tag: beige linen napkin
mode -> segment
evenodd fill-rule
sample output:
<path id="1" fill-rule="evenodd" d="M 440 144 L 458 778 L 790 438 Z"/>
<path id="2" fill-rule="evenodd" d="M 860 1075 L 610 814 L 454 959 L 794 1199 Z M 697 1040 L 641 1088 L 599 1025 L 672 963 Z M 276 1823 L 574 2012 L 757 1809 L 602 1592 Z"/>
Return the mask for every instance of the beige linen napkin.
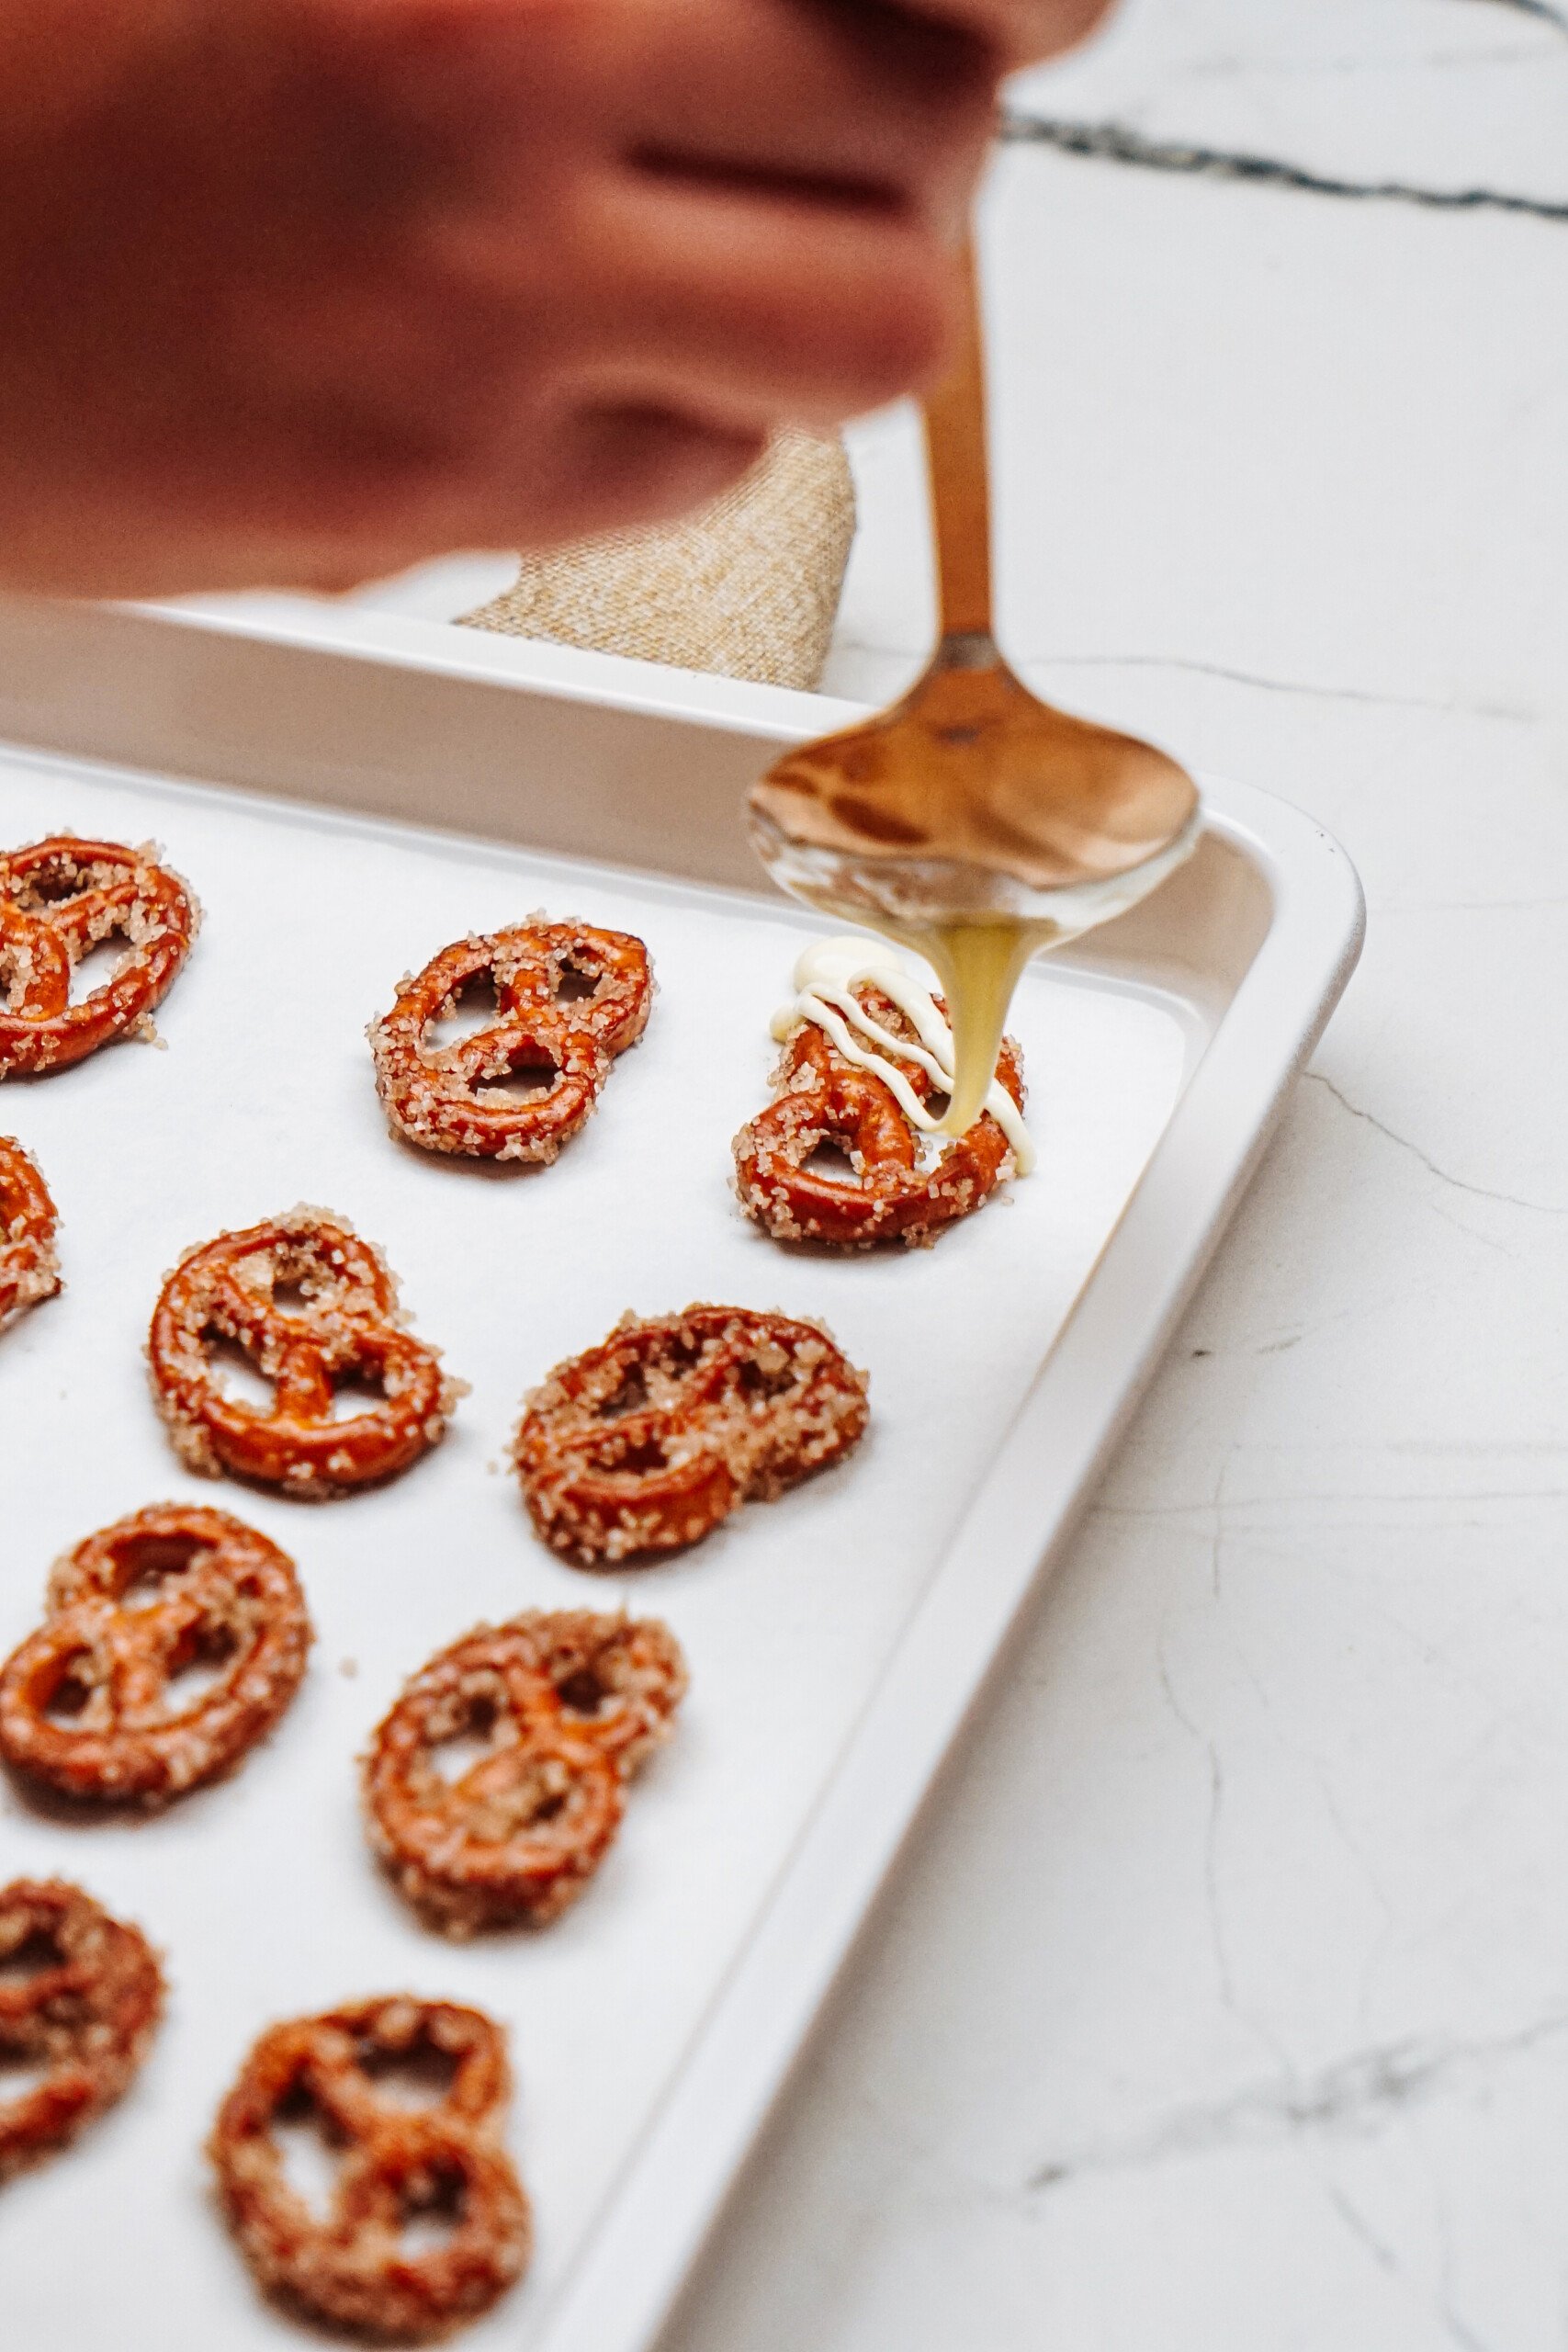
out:
<path id="1" fill-rule="evenodd" d="M 525 560 L 514 587 L 458 620 L 462 625 L 789 687 L 810 689 L 818 685 L 827 655 L 855 523 L 854 485 L 840 441 L 788 430 L 778 436 L 748 475 L 701 512 L 676 524 L 622 532 Z"/>

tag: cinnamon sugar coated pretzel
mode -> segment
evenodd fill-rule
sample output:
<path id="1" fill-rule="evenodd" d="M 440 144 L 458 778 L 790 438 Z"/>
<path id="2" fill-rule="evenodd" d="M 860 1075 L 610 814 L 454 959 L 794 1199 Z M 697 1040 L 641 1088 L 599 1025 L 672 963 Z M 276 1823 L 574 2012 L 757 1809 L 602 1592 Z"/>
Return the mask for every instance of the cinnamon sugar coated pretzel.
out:
<path id="1" fill-rule="evenodd" d="M 28 1308 L 59 1291 L 61 1283 L 55 1242 L 57 1210 L 40 1171 L 29 1154 L 14 1139 L 0 1137 L 0 1329 Z"/>
<path id="2" fill-rule="evenodd" d="M 312 1633 L 292 1563 L 268 1538 L 220 1510 L 172 1503 L 151 1506 L 87 1538 L 56 1565 L 50 1581 L 46 1623 L 23 1642 L 0 1670 L 0 1753 L 14 1770 L 73 1798 L 157 1803 L 213 1779 L 231 1767 L 283 1714 L 301 1681 Z M 195 1665 L 215 1669 L 207 1686 L 183 1701 L 177 1678 Z"/>
<path id="3" fill-rule="evenodd" d="M 884 1079 L 847 1058 L 826 1029 L 803 1020 L 788 1037 L 773 1078 L 775 1100 L 737 1135 L 733 1146 L 739 1198 L 747 1213 L 778 1240 L 823 1242 L 842 1249 L 864 1249 L 895 1239 L 911 1245 L 931 1243 L 948 1226 L 980 1206 L 1011 1166 L 1011 1146 L 997 1118 L 987 1110 L 929 1165 L 922 1164 L 921 1136 Z M 919 1046 L 915 1027 L 895 1002 L 873 984 L 854 986 L 852 1000 L 891 1040 Z M 944 1090 L 923 1061 L 899 1054 L 895 1041 L 886 1056 L 921 1107 Z M 1005 1038 L 999 1053 L 996 1080 L 1021 1110 L 1024 1100 L 1021 1057 L 1015 1041 Z M 842 1175 L 811 1166 L 813 1157 L 823 1146 L 840 1148 L 851 1166 Z M 945 1021 L 946 1003 L 938 996 L 931 1001 Z"/>
<path id="4" fill-rule="evenodd" d="M 551 1547 L 583 1565 L 596 1566 L 682 1548 L 700 1539 L 747 1499 L 769 1499 L 851 1451 L 867 1426 L 866 1376 L 851 1365 L 821 1325 L 740 1308 L 697 1304 L 679 1315 L 642 1321 L 628 1314 L 603 1344 L 558 1366 L 528 1398 L 513 1449 L 525 1498 L 538 1532 Z"/>
<path id="5" fill-rule="evenodd" d="M 524 1613 L 501 1627 L 479 1626 L 429 1661 L 409 1682 L 374 1735 L 363 1774 L 370 1842 L 404 1894 L 434 1925 L 456 1936 L 521 1919 L 539 1927 L 560 1914 L 581 1892 L 615 1837 L 622 1813 L 622 1785 L 669 1735 L 687 1682 L 676 1640 L 661 1622 L 577 1611 Z M 441 1751 L 477 1739 L 482 1743 L 479 1757 L 457 1778 L 442 1773 Z"/>
<path id="6" fill-rule="evenodd" d="M 154 1396 L 176 1450 L 188 1467 L 209 1476 L 229 1472 L 308 1499 L 326 1498 L 391 1477 L 440 1440 L 462 1385 L 441 1373 L 438 1351 L 405 1330 L 394 1278 L 381 1255 L 331 1212 L 301 1206 L 278 1218 L 193 1248 L 166 1280 L 152 1321 L 148 1350 Z M 237 1344 L 276 1388 L 271 1409 L 255 1408 L 227 1393 L 211 1360 L 215 1341 Z M 362 1410 L 334 1419 L 333 1392 L 349 1382 L 373 1390 Z"/>
<path id="7" fill-rule="evenodd" d="M 643 943 L 627 934 L 536 918 L 522 926 L 457 941 L 400 986 L 396 1004 L 368 1029 L 379 1092 L 395 1131 L 415 1145 L 440 1152 L 501 1159 L 548 1162 L 589 1119 L 614 1058 L 640 1038 L 649 1016 L 654 986 Z M 498 1011 L 494 1022 L 446 1046 L 430 1043 L 429 1032 L 470 989 L 482 982 L 492 987 Z M 538 1072 L 541 1091 L 523 1101 L 505 1090 L 508 1080 Z"/>
<path id="8" fill-rule="evenodd" d="M 255 2042 L 220 2111 L 209 2145 L 222 2211 L 254 2276 L 269 2293 L 309 2317 L 382 2339 L 427 2342 L 489 2309 L 523 2273 L 532 2249 L 531 2209 L 502 2140 L 511 2081 L 502 2032 L 483 2012 L 454 2004 L 392 1995 L 273 2027 Z M 310 2116 L 342 2159 L 329 2212 L 321 2219 L 289 2184 L 275 2125 Z M 420 2107 L 397 2103 L 378 2090 L 378 2081 L 400 2063 L 450 2076 L 443 2096 Z M 434 2213 L 451 2224 L 441 2243 L 424 2248 L 407 2243 L 403 2225 L 422 2213 Z"/>
<path id="9" fill-rule="evenodd" d="M 152 1012 L 173 985 L 199 927 L 199 909 L 184 880 L 156 861 L 152 844 L 136 849 L 62 834 L 0 855 L 0 1075 L 44 1073 L 69 1066 L 129 1032 L 152 1036 Z M 76 1005 L 70 1003 L 72 970 L 91 949 L 117 934 L 126 940 L 125 951 L 108 979 Z"/>
<path id="10" fill-rule="evenodd" d="M 0 2097 L 0 2179 L 59 2148 L 124 2094 L 145 2057 L 163 2010 L 164 1984 L 156 1956 L 138 1928 L 115 1919 L 81 1889 L 63 1882 L 18 1880 L 0 1889 L 0 2061 L 8 2060 L 34 2072 L 33 2083 L 14 2098 Z"/>

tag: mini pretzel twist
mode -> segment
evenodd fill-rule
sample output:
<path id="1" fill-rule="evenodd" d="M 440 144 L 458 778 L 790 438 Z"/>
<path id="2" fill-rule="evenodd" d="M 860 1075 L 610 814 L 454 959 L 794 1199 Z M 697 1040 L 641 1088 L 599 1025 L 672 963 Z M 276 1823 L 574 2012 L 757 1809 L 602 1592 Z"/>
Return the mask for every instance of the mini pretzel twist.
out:
<path id="1" fill-rule="evenodd" d="M 151 1013 L 170 989 L 191 946 L 200 918 L 194 898 L 182 879 L 141 850 L 66 835 L 0 855 L 0 1075 L 40 1074 L 69 1066 L 134 1028 L 151 1035 Z M 109 978 L 77 1005 L 70 1004 L 72 970 L 89 950 L 118 933 L 128 947 Z"/>
<path id="2" fill-rule="evenodd" d="M 369 1026 L 378 1087 L 394 1129 L 415 1145 L 439 1152 L 502 1159 L 550 1161 L 590 1116 L 614 1058 L 640 1038 L 649 1014 L 653 983 L 646 948 L 636 937 L 574 923 L 539 922 L 458 941 L 402 985 L 391 1012 Z M 427 1034 L 473 984 L 487 978 L 494 988 L 498 1020 L 448 1046 L 434 1046 Z M 545 1083 L 536 1099 L 520 1101 L 502 1090 L 508 1079 L 535 1070 Z M 570 1001 L 563 993 L 574 979 L 590 991 Z"/>
<path id="3" fill-rule="evenodd" d="M 171 1503 L 149 1507 L 84 1540 L 51 1572 L 46 1623 L 22 1643 L 0 1670 L 0 1752 L 14 1770 L 74 1798 L 156 1803 L 224 1772 L 279 1720 L 302 1679 L 311 1633 L 291 1560 L 265 1536 L 221 1511 Z M 205 1690 L 182 1704 L 176 1678 L 189 1667 L 205 1664 L 220 1669 Z"/>
<path id="4" fill-rule="evenodd" d="M 998 1122 L 987 1112 L 929 1166 L 921 1165 L 922 1138 L 883 1079 L 846 1059 L 820 1027 L 804 1021 L 787 1041 L 774 1077 L 775 1101 L 738 1134 L 733 1145 L 739 1197 L 747 1213 L 779 1240 L 816 1240 L 843 1249 L 862 1249 L 895 1239 L 914 1245 L 931 1242 L 944 1227 L 980 1206 L 1005 1172 L 1010 1147 Z M 863 984 L 851 991 L 878 1023 L 895 1035 L 914 1035 L 899 1009 L 872 985 Z M 1002 1042 L 996 1076 L 1021 1109 L 1024 1098 L 1021 1052 L 1010 1037 Z M 890 1055 L 923 1106 L 937 1086 L 924 1065 Z M 823 1145 L 841 1147 L 853 1172 L 840 1176 L 807 1165 Z"/>
<path id="5" fill-rule="evenodd" d="M 16 1140 L 0 1137 L 0 1329 L 31 1306 L 58 1292 L 61 1283 L 55 1243 L 57 1209 L 33 1158 Z"/>
<path id="6" fill-rule="evenodd" d="M 177 1452 L 190 1468 L 209 1476 L 227 1471 L 311 1500 L 337 1495 L 394 1476 L 440 1439 L 461 1385 L 441 1374 L 438 1351 L 402 1329 L 395 1280 L 380 1255 L 329 1213 L 300 1207 L 277 1219 L 195 1247 L 167 1279 L 152 1317 L 148 1348 L 154 1395 Z M 276 1387 L 271 1410 L 258 1409 L 227 1394 L 211 1362 L 212 1342 L 233 1341 Z M 333 1391 L 353 1379 L 380 1390 L 359 1413 L 334 1419 Z"/>
<path id="7" fill-rule="evenodd" d="M 489 2308 L 521 2275 L 531 2253 L 531 2209 L 502 2142 L 510 2081 L 502 2033 L 482 2012 L 454 2004 L 393 1995 L 273 2027 L 255 2043 L 220 2109 L 209 2145 L 224 2213 L 254 2275 L 267 2290 L 314 2318 L 382 2337 L 428 2341 Z M 281 2112 L 310 2114 L 342 2161 L 330 2211 L 319 2220 L 288 2183 L 274 2127 Z M 377 2094 L 377 2074 L 400 2061 L 430 2064 L 451 2074 L 445 2096 L 428 2106 L 398 2106 Z M 445 2242 L 424 2250 L 404 2245 L 402 2224 L 423 2211 L 437 2211 L 453 2222 Z"/>
<path id="8" fill-rule="evenodd" d="M 14 2098 L 0 2098 L 0 2179 L 70 2141 L 86 2123 L 121 2097 L 141 2064 L 162 2013 L 164 1985 L 156 1958 L 139 1928 L 114 1919 L 83 1891 L 62 1881 L 17 1881 L 0 1890 L 0 2057 L 39 2071 L 33 2084 Z"/>
<path id="9" fill-rule="evenodd" d="M 615 1837 L 622 1814 L 622 1785 L 670 1732 L 687 1681 L 680 1648 L 663 1623 L 581 1611 L 530 1611 L 499 1627 L 479 1626 L 434 1657 L 409 1682 L 376 1732 L 365 1762 L 364 1783 L 370 1842 L 406 1896 L 436 1926 L 455 1935 L 520 1919 L 540 1926 L 558 1916 L 582 1890 Z M 458 1778 L 442 1776 L 441 1748 L 477 1737 L 481 1754 Z"/>
<path id="10" fill-rule="evenodd" d="M 867 1424 L 866 1383 L 820 1325 L 735 1307 L 694 1304 L 679 1316 L 639 1321 L 629 1314 L 603 1344 L 558 1366 L 528 1399 L 513 1448 L 525 1501 L 542 1539 L 580 1564 L 592 1566 L 680 1549 L 700 1539 L 748 1498 L 772 1499 L 806 1476 L 837 1460 L 857 1442 Z"/>

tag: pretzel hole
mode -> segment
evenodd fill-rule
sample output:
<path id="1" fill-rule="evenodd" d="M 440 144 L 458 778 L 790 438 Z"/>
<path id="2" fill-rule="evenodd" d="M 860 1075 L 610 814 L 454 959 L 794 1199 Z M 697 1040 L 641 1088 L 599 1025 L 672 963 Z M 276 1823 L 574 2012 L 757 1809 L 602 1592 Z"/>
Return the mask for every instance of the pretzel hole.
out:
<path id="1" fill-rule="evenodd" d="M 171 1690 L 177 1685 L 182 1710 L 199 1701 L 207 1691 L 223 1679 L 241 1645 L 237 1630 L 220 1622 L 202 1623 L 172 1662 L 166 1680 Z"/>
<path id="2" fill-rule="evenodd" d="M 649 1400 L 645 1371 L 641 1363 L 634 1363 L 627 1369 L 616 1389 L 595 1408 L 598 1418 L 604 1419 L 618 1419 L 648 1407 Z"/>
<path id="3" fill-rule="evenodd" d="M 433 2166 L 423 2177 L 404 2183 L 401 2192 L 400 2224 L 400 2245 L 405 2257 L 445 2247 L 465 2218 L 467 2207 L 467 2180 L 455 2165 Z"/>
<path id="4" fill-rule="evenodd" d="M 472 1695 L 461 1718 L 450 1734 L 429 1750 L 431 1764 L 440 1779 L 455 1784 L 477 1763 L 494 1750 L 496 1725 L 502 1711 L 498 1701 L 492 1694 L 482 1692 Z"/>
<path id="5" fill-rule="evenodd" d="M 10 1950 L 0 1951 L 0 1978 L 15 1983 L 41 1975 L 61 1966 L 64 1958 L 55 1933 L 49 1927 L 32 1927 Z M 0 2066 L 7 2064 L 7 2053 L 0 2048 Z"/>
<path id="6" fill-rule="evenodd" d="M 389 2051 L 373 2043 L 360 2051 L 359 2069 L 375 2086 L 378 2098 L 385 2104 L 409 2109 L 431 2109 L 444 2105 L 450 2096 L 458 2073 L 458 2060 L 423 2037 L 405 2050 Z"/>
<path id="7" fill-rule="evenodd" d="M 117 1564 L 122 1578 L 117 1597 L 120 1606 L 133 1610 L 152 1605 L 159 1597 L 158 1588 L 166 1577 L 186 1572 L 197 1557 L 209 1548 L 195 1537 L 142 1535 L 118 1548 Z"/>
<path id="8" fill-rule="evenodd" d="M 862 1178 L 853 1159 L 841 1145 L 830 1140 L 819 1142 L 803 1163 L 802 1172 L 836 1183 L 858 1184 Z"/>
<path id="9" fill-rule="evenodd" d="M 797 1385 L 797 1375 L 794 1366 L 786 1357 L 780 1365 L 768 1366 L 755 1359 L 746 1359 L 739 1366 L 739 1383 L 743 1393 L 750 1396 L 774 1398 L 790 1391 Z"/>
<path id="10" fill-rule="evenodd" d="M 0 2117 L 4 2117 L 7 2108 L 20 2105 L 45 2084 L 53 2069 L 34 2052 L 6 2047 L 0 2043 Z"/>
<path id="11" fill-rule="evenodd" d="M 332 1385 L 331 1418 L 335 1420 L 354 1419 L 388 1403 L 384 1374 L 372 1365 L 355 1365 L 331 1374 Z"/>
<path id="12" fill-rule="evenodd" d="M 92 865 L 79 868 L 63 864 L 38 868 L 28 876 L 25 886 L 17 895 L 20 903 L 31 906 L 60 905 L 79 898 L 95 887 L 108 884 L 112 878 L 111 869 Z"/>
<path id="13" fill-rule="evenodd" d="M 296 2084 L 274 2109 L 271 2133 L 287 2184 L 316 2221 L 324 2222 L 331 2216 L 335 2201 L 341 2165 L 342 2137 L 307 2088 Z"/>
<path id="14" fill-rule="evenodd" d="M 600 993 L 607 976 L 602 972 L 592 972 L 568 962 L 562 965 L 555 993 L 555 1002 L 567 1004 L 587 1001 Z"/>
<path id="15" fill-rule="evenodd" d="M 109 983 L 126 954 L 126 941 L 112 933 L 95 942 L 73 965 L 70 975 L 69 1003 L 78 1005 Z"/>
<path id="16" fill-rule="evenodd" d="M 611 1690 L 593 1667 L 585 1665 L 556 1685 L 557 1695 L 563 1711 L 571 1715 L 582 1718 L 596 1717 L 612 1696 Z"/>
<path id="17" fill-rule="evenodd" d="M 247 1351 L 225 1332 L 210 1328 L 202 1333 L 202 1341 L 215 1385 L 227 1400 L 265 1417 L 275 1412 L 275 1385 L 261 1373 Z"/>
<path id="18" fill-rule="evenodd" d="M 97 1687 L 84 1658 L 80 1667 L 68 1663 L 64 1671 L 49 1690 L 44 1700 L 42 1711 L 47 1719 L 66 1722 L 79 1719 L 91 1704 Z"/>
<path id="19" fill-rule="evenodd" d="M 437 1049 L 448 1046 L 482 1030 L 495 1026 L 502 1014 L 492 973 L 485 971 L 474 975 L 455 990 L 425 1032 L 423 1043 Z"/>
<path id="20" fill-rule="evenodd" d="M 473 1092 L 479 1097 L 499 1095 L 521 1103 L 540 1101 L 553 1090 L 561 1076 L 558 1063 L 541 1049 L 525 1046 L 518 1049 L 507 1071 L 491 1076 L 479 1076 L 473 1080 Z"/>

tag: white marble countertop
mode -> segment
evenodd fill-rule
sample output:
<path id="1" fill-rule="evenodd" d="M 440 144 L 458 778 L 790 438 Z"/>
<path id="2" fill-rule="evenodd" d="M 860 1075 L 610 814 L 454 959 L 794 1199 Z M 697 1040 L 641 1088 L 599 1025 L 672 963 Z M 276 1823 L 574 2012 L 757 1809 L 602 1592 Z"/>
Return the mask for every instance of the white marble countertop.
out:
<path id="1" fill-rule="evenodd" d="M 1308 807 L 1346 843 L 1367 885 L 1371 935 L 1362 967 L 1106 1487 L 920 1830 L 666 2341 L 671 2352 L 1561 2352 L 1568 2332 L 1568 23 L 1544 0 L 1134 0 L 1097 51 L 1024 85 L 992 202 L 1005 638 L 1042 688 Z M 840 684 L 874 693 L 921 639 L 918 572 L 897 560 L 896 432 L 863 445 L 866 514 Z"/>

